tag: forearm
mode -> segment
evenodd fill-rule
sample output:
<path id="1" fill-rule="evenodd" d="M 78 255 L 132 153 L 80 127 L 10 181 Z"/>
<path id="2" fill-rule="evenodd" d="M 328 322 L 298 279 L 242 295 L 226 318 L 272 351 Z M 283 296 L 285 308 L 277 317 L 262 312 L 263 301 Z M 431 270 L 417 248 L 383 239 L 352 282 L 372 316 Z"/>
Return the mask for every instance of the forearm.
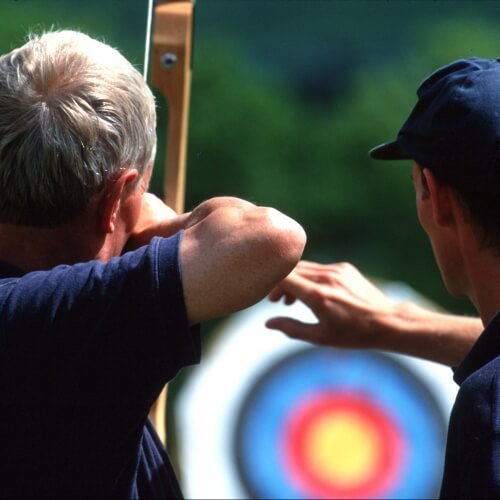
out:
<path id="1" fill-rule="evenodd" d="M 159 236 L 162 237 L 168 237 L 173 235 L 179 231 L 185 228 L 189 214 L 180 214 L 182 215 L 175 216 L 135 230 L 134 234 L 130 237 L 125 250 L 133 250 L 149 243 L 153 237 Z"/>
<path id="2" fill-rule="evenodd" d="M 178 214 L 164 203 L 161 199 L 150 193 L 145 193 L 142 203 L 141 211 L 138 219 L 130 235 L 126 245 L 123 251 L 133 250 L 149 243 L 154 236 L 168 237 L 185 228 L 191 213 Z"/>
<path id="3" fill-rule="evenodd" d="M 375 347 L 383 349 L 419 357 L 451 366 L 456 366 L 460 363 L 472 346 L 483 329 L 480 319 L 469 317 L 439 313 L 425 309 L 411 302 L 403 302 L 395 305 L 395 312 L 379 319 L 378 326 L 379 331 L 371 338 L 377 342 Z"/>

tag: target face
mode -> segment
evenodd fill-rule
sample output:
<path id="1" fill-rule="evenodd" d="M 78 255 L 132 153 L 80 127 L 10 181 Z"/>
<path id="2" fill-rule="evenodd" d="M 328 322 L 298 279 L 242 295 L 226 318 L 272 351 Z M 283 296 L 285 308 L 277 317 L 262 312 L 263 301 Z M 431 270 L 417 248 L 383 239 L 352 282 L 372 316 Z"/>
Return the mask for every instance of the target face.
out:
<path id="1" fill-rule="evenodd" d="M 450 368 L 431 362 L 392 353 L 345 350 L 315 347 L 266 329 L 264 325 L 268 317 L 290 315 L 304 322 L 315 322 L 315 316 L 301 303 L 288 306 L 264 301 L 233 316 L 223 326 L 203 356 L 203 361 L 192 373 L 183 386 L 175 405 L 179 456 L 184 492 L 187 498 L 271 498 L 275 499 L 312 498 L 395 498 L 402 499 L 438 497 L 444 459 L 446 424 L 457 390 Z M 391 295 L 401 301 L 400 293 Z"/>
<path id="2" fill-rule="evenodd" d="M 321 348 L 308 348 L 284 358 L 269 369 L 255 382 L 244 400 L 234 432 L 233 445 L 238 470 L 246 489 L 253 498 L 413 498 L 432 497 L 438 493 L 442 468 L 442 452 L 446 427 L 444 417 L 432 395 L 404 366 L 385 354 L 344 351 Z"/>

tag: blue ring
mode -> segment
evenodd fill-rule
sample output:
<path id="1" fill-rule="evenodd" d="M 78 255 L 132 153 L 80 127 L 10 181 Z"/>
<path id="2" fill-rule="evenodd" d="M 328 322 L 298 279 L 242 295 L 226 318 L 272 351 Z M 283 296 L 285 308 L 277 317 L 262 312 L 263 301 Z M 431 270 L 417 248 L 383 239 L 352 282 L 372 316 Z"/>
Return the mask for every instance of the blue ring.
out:
<path id="1" fill-rule="evenodd" d="M 425 385 L 393 358 L 381 353 L 312 347 L 285 357 L 262 375 L 252 387 L 244 400 L 234 432 L 233 445 L 237 467 L 243 484 L 252 498 L 273 498 L 304 499 L 311 495 L 292 486 L 284 467 L 279 444 L 286 419 L 305 395 L 329 392 L 350 393 L 364 398 L 389 415 L 398 425 L 408 446 L 408 459 L 405 467 L 393 488 L 384 494 L 384 498 L 428 498 L 437 496 L 441 477 L 446 430 L 446 420 L 434 398 Z"/>

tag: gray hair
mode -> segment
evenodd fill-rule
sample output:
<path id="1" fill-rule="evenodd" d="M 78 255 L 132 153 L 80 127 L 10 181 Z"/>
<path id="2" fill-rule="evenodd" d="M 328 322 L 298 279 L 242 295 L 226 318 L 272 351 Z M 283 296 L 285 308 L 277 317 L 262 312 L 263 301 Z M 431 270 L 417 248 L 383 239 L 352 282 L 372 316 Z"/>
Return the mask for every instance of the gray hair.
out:
<path id="1" fill-rule="evenodd" d="M 154 98 L 139 72 L 116 50 L 79 32 L 69 31 L 55 31 L 31 37 L 26 44 L 0 57 L 0 222 L 22 225 L 51 227 L 69 222 L 88 205 L 91 198 L 122 171 L 133 167 L 139 171 L 139 180 L 153 162 L 156 148 L 156 116 Z"/>

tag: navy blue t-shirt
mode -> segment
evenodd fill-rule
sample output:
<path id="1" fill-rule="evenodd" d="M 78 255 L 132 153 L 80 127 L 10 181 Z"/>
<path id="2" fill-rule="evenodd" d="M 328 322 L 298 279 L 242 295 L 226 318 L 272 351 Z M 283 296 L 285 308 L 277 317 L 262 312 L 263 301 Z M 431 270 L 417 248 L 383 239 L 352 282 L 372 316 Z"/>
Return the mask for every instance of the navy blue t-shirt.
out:
<path id="1" fill-rule="evenodd" d="M 444 473 L 441 494 L 441 498 L 457 499 L 462 498 L 475 498 L 479 499 L 500 498 L 500 314 L 498 314 L 486 328 L 456 371 L 454 377 L 460 388 L 451 414 L 448 435 Z"/>
<path id="2" fill-rule="evenodd" d="M 182 496 L 168 457 L 147 417 L 149 409 L 163 387 L 182 367 L 200 361 L 199 328 L 190 328 L 187 323 L 178 258 L 178 249 L 181 233 L 167 239 L 156 238 L 147 246 L 114 259 L 105 264 L 95 261 L 70 266 L 62 265 L 51 270 L 26 273 L 0 262 L 0 497 L 67 497 L 169 498 Z"/>

